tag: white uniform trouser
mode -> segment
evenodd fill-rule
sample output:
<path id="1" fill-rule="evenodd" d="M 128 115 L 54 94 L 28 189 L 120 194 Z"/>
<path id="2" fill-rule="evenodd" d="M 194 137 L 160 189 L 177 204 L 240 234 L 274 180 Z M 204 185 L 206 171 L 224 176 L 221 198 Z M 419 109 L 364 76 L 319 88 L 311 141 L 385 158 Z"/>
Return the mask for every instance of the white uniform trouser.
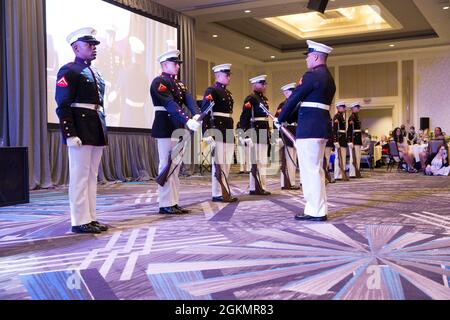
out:
<path id="1" fill-rule="evenodd" d="M 238 156 L 240 167 L 240 171 L 243 172 L 245 171 L 248 172 L 250 171 L 250 148 L 247 146 L 238 144 L 237 146 Z"/>
<path id="2" fill-rule="evenodd" d="M 264 190 L 266 189 L 266 172 L 268 160 L 268 145 L 266 144 L 254 144 L 254 148 L 256 148 L 256 163 L 258 168 L 261 185 Z M 253 177 L 252 173 L 250 171 L 249 177 L 250 175 L 250 186 L 249 190 L 251 191 L 255 191 L 255 180 Z M 253 158 L 252 161 L 254 160 Z"/>
<path id="3" fill-rule="evenodd" d="M 83 145 L 78 147 L 68 147 L 69 165 L 69 198 L 71 218 L 71 222 L 72 226 L 78 226 L 89 223 L 96 220 L 96 207 L 97 181 L 99 166 L 104 146 L 97 146 Z"/>
<path id="4" fill-rule="evenodd" d="M 215 142 L 216 145 L 215 150 L 215 156 L 212 161 L 212 196 L 217 197 L 222 196 L 222 190 L 219 182 L 215 176 L 216 169 L 215 168 L 214 163 L 219 163 L 222 171 L 221 178 L 224 185 L 227 186 L 227 182 L 233 157 L 234 143 Z"/>
<path id="5" fill-rule="evenodd" d="M 346 159 L 347 149 L 346 147 L 342 147 L 338 149 L 339 151 L 340 152 L 336 152 L 336 155 L 334 165 L 334 175 L 335 179 L 342 179 L 342 175 L 340 167 L 339 162 L 342 158 L 342 164 L 344 172 L 346 169 Z"/>
<path id="6" fill-rule="evenodd" d="M 288 146 L 284 148 L 284 149 L 286 161 L 286 167 L 290 183 L 293 187 L 296 183 L 296 174 L 297 154 L 296 149 L 293 147 L 288 147 Z M 280 172 L 280 177 L 281 185 L 282 189 L 284 186 L 284 176 L 283 172 Z"/>
<path id="7" fill-rule="evenodd" d="M 325 155 L 326 167 L 328 171 L 329 169 L 330 157 L 332 152 L 332 148 L 330 147 L 325 147 L 325 152 L 324 157 Z"/>
<path id="8" fill-rule="evenodd" d="M 356 175 L 355 168 L 353 165 L 353 152 L 349 145 L 350 157 L 350 165 L 349 176 L 351 177 L 355 177 Z M 361 145 L 353 145 L 354 149 L 355 149 L 356 159 L 356 163 L 358 168 L 360 168 L 361 152 Z"/>
<path id="9" fill-rule="evenodd" d="M 323 168 L 323 160 L 326 143 L 326 139 L 297 139 L 296 142 L 298 156 L 301 175 L 301 179 L 304 198 L 306 203 L 304 214 L 315 217 L 319 217 L 326 216 L 328 211 L 327 204 L 327 200 L 325 184 L 325 174 Z"/>
<path id="10" fill-rule="evenodd" d="M 158 185 L 158 196 L 159 207 L 170 207 L 179 204 L 179 189 L 180 183 L 179 178 L 180 164 L 175 170 L 174 169 L 175 165 L 180 162 L 182 155 L 181 154 L 172 159 L 172 165 L 170 169 L 170 174 L 173 169 L 174 171 L 168 179 L 163 187 Z M 164 138 L 157 138 L 158 151 L 159 159 L 159 165 L 158 172 L 161 173 L 168 163 L 168 159 L 170 151 L 174 148 L 178 141 L 178 139 Z"/>

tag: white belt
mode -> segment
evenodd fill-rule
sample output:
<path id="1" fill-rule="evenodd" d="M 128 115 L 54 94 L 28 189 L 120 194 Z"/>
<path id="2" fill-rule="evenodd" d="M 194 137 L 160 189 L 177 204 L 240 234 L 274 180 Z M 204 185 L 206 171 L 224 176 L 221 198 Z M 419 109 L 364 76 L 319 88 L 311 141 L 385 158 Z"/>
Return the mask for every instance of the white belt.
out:
<path id="1" fill-rule="evenodd" d="M 229 113 L 213 112 L 213 116 L 217 116 L 221 117 L 232 118 L 232 115 Z"/>
<path id="2" fill-rule="evenodd" d="M 267 121 L 269 120 L 265 117 L 258 117 L 254 118 L 254 121 Z"/>
<path id="3" fill-rule="evenodd" d="M 358 132 L 362 132 L 360 129 L 358 130 L 354 130 L 352 131 L 357 133 Z"/>
<path id="4" fill-rule="evenodd" d="M 318 108 L 329 111 L 330 107 L 331 106 L 320 103 L 312 102 L 302 102 L 301 107 L 305 107 Z"/>
<path id="5" fill-rule="evenodd" d="M 142 107 L 140 108 L 144 107 L 144 103 L 142 102 L 135 102 L 127 98 L 126 97 L 125 101 L 129 106 L 134 107 Z"/>
<path id="6" fill-rule="evenodd" d="M 167 109 L 165 107 L 161 106 L 154 106 L 154 110 L 157 111 L 163 111 L 167 112 Z"/>
<path id="7" fill-rule="evenodd" d="M 346 131 L 344 130 L 338 130 L 339 133 L 346 133 Z"/>
<path id="8" fill-rule="evenodd" d="M 82 108 L 89 109 L 96 111 L 100 109 L 102 107 L 99 105 L 94 104 L 80 103 L 72 103 L 71 106 L 72 107 Z"/>

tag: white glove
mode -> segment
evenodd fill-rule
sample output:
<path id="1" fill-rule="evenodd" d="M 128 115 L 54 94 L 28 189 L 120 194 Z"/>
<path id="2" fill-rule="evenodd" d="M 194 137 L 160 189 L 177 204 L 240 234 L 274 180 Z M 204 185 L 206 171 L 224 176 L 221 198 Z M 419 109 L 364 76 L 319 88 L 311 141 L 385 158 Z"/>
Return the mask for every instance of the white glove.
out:
<path id="1" fill-rule="evenodd" d="M 214 148 L 216 146 L 214 138 L 210 136 L 203 138 L 203 142 L 204 141 L 210 146 Z"/>
<path id="2" fill-rule="evenodd" d="M 348 145 L 349 148 L 353 148 L 354 146 L 352 142 L 349 142 Z"/>
<path id="3" fill-rule="evenodd" d="M 194 115 L 192 119 L 196 121 L 198 121 L 201 115 L 202 114 L 197 114 L 195 115 Z"/>
<path id="4" fill-rule="evenodd" d="M 67 146 L 70 147 L 80 147 L 82 144 L 82 142 L 80 138 L 78 137 L 69 137 L 71 138 L 67 138 Z"/>
<path id="5" fill-rule="evenodd" d="M 278 120 L 278 118 L 274 118 L 273 121 L 274 126 L 278 129 L 282 126 L 281 125 Z"/>
<path id="6" fill-rule="evenodd" d="M 340 144 L 338 142 L 334 142 L 334 145 L 336 149 L 340 148 Z"/>
<path id="7" fill-rule="evenodd" d="M 276 139 L 276 144 L 277 144 L 281 147 L 285 146 L 284 145 L 283 139 L 279 138 Z"/>
<path id="8" fill-rule="evenodd" d="M 200 127 L 201 126 L 200 122 L 197 121 L 192 119 L 189 119 L 186 124 L 187 127 L 192 131 L 197 131 Z"/>
<path id="9" fill-rule="evenodd" d="M 247 145 L 248 146 L 251 148 L 252 148 L 254 144 L 253 143 L 253 142 L 251 138 L 247 138 L 245 139 L 244 140 L 244 141 Z"/>

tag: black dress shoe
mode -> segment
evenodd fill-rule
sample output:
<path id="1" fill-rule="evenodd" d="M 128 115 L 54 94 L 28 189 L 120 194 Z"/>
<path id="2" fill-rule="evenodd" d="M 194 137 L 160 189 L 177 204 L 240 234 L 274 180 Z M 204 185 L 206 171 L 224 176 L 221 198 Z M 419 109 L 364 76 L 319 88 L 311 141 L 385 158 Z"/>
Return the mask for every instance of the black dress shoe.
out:
<path id="1" fill-rule="evenodd" d="M 94 226 L 89 223 L 90 224 L 86 224 L 78 226 L 72 226 L 71 231 L 74 233 L 92 233 L 97 234 L 101 233 L 101 231 L 98 227 Z"/>
<path id="2" fill-rule="evenodd" d="M 238 174 L 244 174 L 246 172 L 242 171 L 239 171 Z"/>
<path id="3" fill-rule="evenodd" d="M 159 213 L 162 214 L 181 214 L 181 211 L 177 209 L 174 207 L 160 207 L 159 209 Z"/>
<path id="4" fill-rule="evenodd" d="M 283 187 L 280 189 L 285 190 L 297 190 L 302 189 L 298 186 L 293 186 L 291 187 Z"/>
<path id="5" fill-rule="evenodd" d="M 175 209 L 180 211 L 180 213 L 185 214 L 190 213 L 191 211 L 187 209 L 185 209 L 181 207 L 178 204 L 172 207 L 175 208 Z"/>
<path id="6" fill-rule="evenodd" d="M 257 193 L 255 192 L 257 191 L 250 191 L 249 194 L 252 195 L 271 195 L 271 193 L 265 190 L 261 191 L 263 192 Z"/>
<path id="7" fill-rule="evenodd" d="M 238 199 L 236 197 L 232 197 L 229 199 L 226 200 L 222 197 L 224 196 L 218 196 L 216 197 L 212 197 L 212 202 L 220 202 L 229 203 L 236 202 Z"/>
<path id="8" fill-rule="evenodd" d="M 96 227 L 102 231 L 106 231 L 110 228 L 105 224 L 103 224 L 97 221 L 92 221 L 90 224 L 95 227 Z"/>
<path id="9" fill-rule="evenodd" d="M 296 220 L 307 221 L 325 221 L 327 220 L 327 216 L 318 217 L 314 217 L 309 215 L 305 215 L 297 214 L 295 217 Z"/>

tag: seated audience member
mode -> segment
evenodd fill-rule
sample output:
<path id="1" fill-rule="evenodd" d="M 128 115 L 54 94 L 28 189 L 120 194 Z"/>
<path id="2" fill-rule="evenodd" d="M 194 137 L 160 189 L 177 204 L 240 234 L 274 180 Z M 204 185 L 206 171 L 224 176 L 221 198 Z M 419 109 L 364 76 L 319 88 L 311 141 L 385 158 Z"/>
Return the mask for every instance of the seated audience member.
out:
<path id="1" fill-rule="evenodd" d="M 369 135 L 365 132 L 363 132 L 362 135 L 362 145 L 361 150 L 364 154 L 368 154 L 370 148 L 370 144 L 371 140 Z"/>
<path id="2" fill-rule="evenodd" d="M 442 176 L 448 176 L 450 173 L 450 168 L 448 160 L 448 156 L 446 147 L 444 144 L 439 147 L 439 151 L 437 153 L 430 155 L 430 156 L 427 161 L 427 165 L 425 169 L 425 174 L 427 175 Z"/>
<path id="3" fill-rule="evenodd" d="M 433 139 L 444 139 L 445 141 L 445 135 L 442 131 L 441 127 L 435 127 L 434 132 Z"/>
<path id="4" fill-rule="evenodd" d="M 407 145 L 406 139 L 403 135 L 400 128 L 398 127 L 394 129 L 393 134 L 393 139 L 397 144 L 398 149 L 400 157 L 400 158 L 404 160 L 408 166 L 408 172 L 412 173 L 416 173 L 418 172 L 414 167 L 414 156 L 410 153 L 408 143 Z"/>
<path id="5" fill-rule="evenodd" d="M 402 136 L 406 138 L 407 136 L 407 132 L 406 127 L 403 123 L 400 128 Z"/>
<path id="6" fill-rule="evenodd" d="M 381 135 L 380 140 L 374 145 L 377 146 L 381 146 L 382 150 L 382 155 L 388 155 L 389 153 L 389 141 L 386 136 L 387 135 Z"/>
<path id="7" fill-rule="evenodd" d="M 422 145 L 422 144 L 426 144 L 428 142 L 428 138 L 426 132 L 423 131 L 425 130 L 419 130 L 417 134 L 417 144 Z"/>
<path id="8" fill-rule="evenodd" d="M 409 145 L 412 145 L 417 144 L 417 134 L 414 126 L 411 126 L 409 131 L 407 135 L 407 141 Z"/>
<path id="9" fill-rule="evenodd" d="M 429 157 L 431 156 L 432 152 L 430 145 L 428 145 L 428 147 L 424 150 L 419 153 L 420 163 L 421 161 L 422 168 L 426 168 L 427 162 L 429 165 Z M 445 135 L 440 127 L 436 127 L 432 135 L 433 136 L 433 140 L 440 139 L 442 139 L 444 143 L 445 141 Z M 423 143 L 428 143 L 429 141 L 427 140 Z"/>

